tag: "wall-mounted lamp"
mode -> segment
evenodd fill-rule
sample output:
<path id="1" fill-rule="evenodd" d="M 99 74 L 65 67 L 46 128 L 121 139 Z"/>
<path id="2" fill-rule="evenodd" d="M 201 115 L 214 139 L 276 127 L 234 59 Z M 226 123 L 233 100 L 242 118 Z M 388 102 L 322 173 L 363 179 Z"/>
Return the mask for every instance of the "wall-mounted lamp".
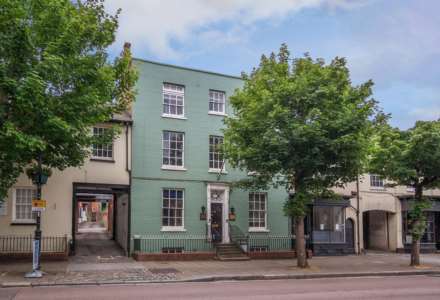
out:
<path id="1" fill-rule="evenodd" d="M 236 208 L 232 207 L 230 208 L 229 217 L 229 221 L 234 221 L 236 220 L 235 209 Z"/>
<path id="2" fill-rule="evenodd" d="M 203 206 L 201 207 L 200 220 L 205 220 L 207 219 L 206 208 L 207 207 Z"/>

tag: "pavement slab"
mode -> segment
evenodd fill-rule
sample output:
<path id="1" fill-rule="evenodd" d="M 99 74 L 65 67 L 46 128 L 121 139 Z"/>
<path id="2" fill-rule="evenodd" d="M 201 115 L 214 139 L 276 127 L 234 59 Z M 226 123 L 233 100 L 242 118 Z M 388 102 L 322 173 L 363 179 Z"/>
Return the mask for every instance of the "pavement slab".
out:
<path id="1" fill-rule="evenodd" d="M 307 269 L 296 268 L 296 261 L 292 259 L 264 260 L 256 260 L 232 262 L 226 262 L 213 260 L 203 261 L 158 261 L 138 262 L 126 257 L 122 260 L 109 262 L 99 261 L 96 257 L 85 263 L 76 258 L 66 262 L 53 262 L 43 263 L 42 268 L 46 273 L 43 278 L 35 279 L 26 279 L 22 276 L 30 270 L 30 263 L 15 262 L 0 263 L 0 286 L 7 287 L 30 285 L 35 286 L 58 285 L 87 285 L 159 282 L 196 281 L 248 280 L 303 279 L 308 278 L 361 277 L 379 275 L 388 276 L 422 274 L 440 275 L 440 254 L 428 254 L 422 255 L 423 265 L 417 268 L 409 266 L 409 256 L 404 254 L 386 253 L 369 253 L 359 256 L 315 257 L 309 261 L 311 267 Z"/>

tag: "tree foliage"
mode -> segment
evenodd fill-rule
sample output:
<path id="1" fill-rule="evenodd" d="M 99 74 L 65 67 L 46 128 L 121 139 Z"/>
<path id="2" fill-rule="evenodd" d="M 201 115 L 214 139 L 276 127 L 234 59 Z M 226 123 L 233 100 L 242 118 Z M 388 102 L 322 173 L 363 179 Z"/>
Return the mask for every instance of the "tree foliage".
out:
<path id="1" fill-rule="evenodd" d="M 411 232 L 413 243 L 411 262 L 412 265 L 419 265 L 419 246 L 420 240 L 426 228 L 426 221 L 425 210 L 430 207 L 430 202 L 423 196 L 424 190 L 433 188 L 440 187 L 440 120 L 438 121 L 418 121 L 413 128 L 406 130 L 400 130 L 397 128 L 393 128 L 386 124 L 382 125 L 371 147 L 372 151 L 370 166 L 370 171 L 381 175 L 390 180 L 395 185 L 412 186 L 415 190 L 415 197 L 409 216 L 412 227 Z"/>
<path id="2" fill-rule="evenodd" d="M 26 166 L 31 163 L 41 152 L 45 166 L 61 169 L 82 164 L 94 140 L 91 135 L 90 126 L 110 120 L 113 114 L 124 111 L 133 99 L 134 95 L 133 88 L 137 74 L 131 67 L 131 53 L 127 47 L 120 56 L 111 63 L 106 49 L 114 42 L 117 28 L 119 11 L 114 15 L 106 14 L 102 1 L 96 0 L 79 1 L 61 0 L 0 0 L 0 195 L 0 200 Z M 113 129 L 110 138 L 116 133 Z"/>
<path id="3" fill-rule="evenodd" d="M 269 57 L 262 56 L 260 65 L 249 74 L 243 74 L 244 86 L 230 98 L 235 115 L 226 119 L 225 142 L 225 151 L 227 159 L 233 167 L 254 171 L 254 175 L 242 184 L 255 187 L 284 186 L 288 192 L 295 191 L 294 196 L 287 200 L 285 212 L 299 220 L 303 219 L 312 200 L 318 197 L 332 197 L 331 187 L 340 186 L 355 179 L 367 153 L 368 138 L 371 132 L 372 121 L 377 111 L 376 102 L 371 97 L 372 81 L 356 86 L 352 85 L 345 59 L 336 57 L 328 65 L 321 59 L 313 59 L 307 54 L 301 58 L 291 59 L 287 48 L 284 44 L 277 55 L 273 54 Z"/>

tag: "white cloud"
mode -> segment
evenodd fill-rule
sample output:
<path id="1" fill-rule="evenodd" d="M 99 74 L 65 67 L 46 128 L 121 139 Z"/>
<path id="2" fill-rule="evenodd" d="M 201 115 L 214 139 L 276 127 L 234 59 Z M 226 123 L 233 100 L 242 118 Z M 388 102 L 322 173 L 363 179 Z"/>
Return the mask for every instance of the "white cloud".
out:
<path id="1" fill-rule="evenodd" d="M 180 55 L 172 43 L 183 43 L 191 39 L 194 34 L 198 34 L 204 39 L 220 38 L 225 42 L 237 41 L 241 38 L 233 33 L 242 32 L 241 28 L 250 26 L 256 22 L 269 20 L 278 21 L 290 14 L 306 8 L 325 7 L 329 9 L 342 8 L 347 9 L 361 4 L 368 0 L 274 0 L 270 1 L 264 0 L 108 0 L 105 8 L 110 12 L 115 12 L 118 8 L 122 8 L 122 12 L 117 40 L 118 47 L 125 41 L 130 41 L 133 45 L 134 53 L 143 56 L 140 51 L 146 48 L 157 57 L 164 58 L 175 58 Z M 224 22 L 233 23 L 232 30 L 228 32 L 211 28 Z"/>
<path id="2" fill-rule="evenodd" d="M 432 107 L 418 108 L 411 110 L 409 114 L 413 117 L 420 120 L 436 120 L 440 119 L 440 106 L 436 107 Z"/>
<path id="3" fill-rule="evenodd" d="M 440 34 L 438 30 L 440 24 L 440 20 L 437 15 L 439 5 L 422 5 L 417 2 L 405 5 L 392 7 L 393 11 L 389 13 L 374 15 L 364 28 L 359 29 L 349 38 L 341 42 L 341 48 L 345 48 L 353 73 L 363 79 L 373 75 L 373 79 L 383 87 L 387 87 L 398 82 L 422 86 L 428 86 L 439 83 L 439 65 L 438 58 L 440 54 Z"/>

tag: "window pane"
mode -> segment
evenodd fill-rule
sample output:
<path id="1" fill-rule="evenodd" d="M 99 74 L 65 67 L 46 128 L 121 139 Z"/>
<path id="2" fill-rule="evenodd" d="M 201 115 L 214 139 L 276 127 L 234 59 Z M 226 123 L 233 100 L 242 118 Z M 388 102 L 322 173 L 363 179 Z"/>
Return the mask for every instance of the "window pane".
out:
<path id="1" fill-rule="evenodd" d="M 19 221 L 32 221 L 36 218 L 36 214 L 32 212 L 32 199 L 36 197 L 36 190 L 32 188 L 24 188 L 20 189 L 15 189 L 15 219 Z"/>
<path id="2" fill-rule="evenodd" d="M 93 144 L 91 148 L 92 150 L 92 155 L 93 157 L 102 158 L 112 158 L 113 156 L 113 146 L 112 141 L 111 143 L 103 144 Z M 93 128 L 93 133 L 95 137 L 101 137 L 107 134 L 109 130 L 108 128 L 96 127 Z"/>
<path id="3" fill-rule="evenodd" d="M 223 137 L 217 136 L 210 136 L 209 139 L 209 167 L 211 168 L 220 169 L 222 168 L 223 160 L 223 156 L 221 152 L 221 146 L 223 143 Z"/>
<path id="4" fill-rule="evenodd" d="M 183 166 L 183 147 L 184 149 L 183 140 L 183 133 L 165 131 L 163 134 L 163 164 L 173 166 Z"/>
<path id="5" fill-rule="evenodd" d="M 163 219 L 162 224 L 167 224 L 163 226 L 183 226 L 183 190 L 179 189 L 163 189 L 163 206 L 162 213 Z"/>
<path id="6" fill-rule="evenodd" d="M 265 228 L 266 226 L 266 213 L 267 215 L 266 206 L 266 194 L 264 193 L 250 193 L 249 196 L 249 227 L 254 227 Z"/>
<path id="7" fill-rule="evenodd" d="M 375 187 L 384 187 L 384 181 L 382 177 L 378 175 L 374 174 L 370 174 L 370 186 Z"/>
<path id="8" fill-rule="evenodd" d="M 164 113 L 177 116 L 183 116 L 184 98 L 184 87 L 182 86 L 171 84 L 163 84 L 163 93 Z"/>
<path id="9" fill-rule="evenodd" d="M 225 93 L 220 91 L 215 91 L 211 90 L 209 93 L 209 110 L 215 112 L 219 112 L 223 113 L 224 111 L 225 97 Z"/>

